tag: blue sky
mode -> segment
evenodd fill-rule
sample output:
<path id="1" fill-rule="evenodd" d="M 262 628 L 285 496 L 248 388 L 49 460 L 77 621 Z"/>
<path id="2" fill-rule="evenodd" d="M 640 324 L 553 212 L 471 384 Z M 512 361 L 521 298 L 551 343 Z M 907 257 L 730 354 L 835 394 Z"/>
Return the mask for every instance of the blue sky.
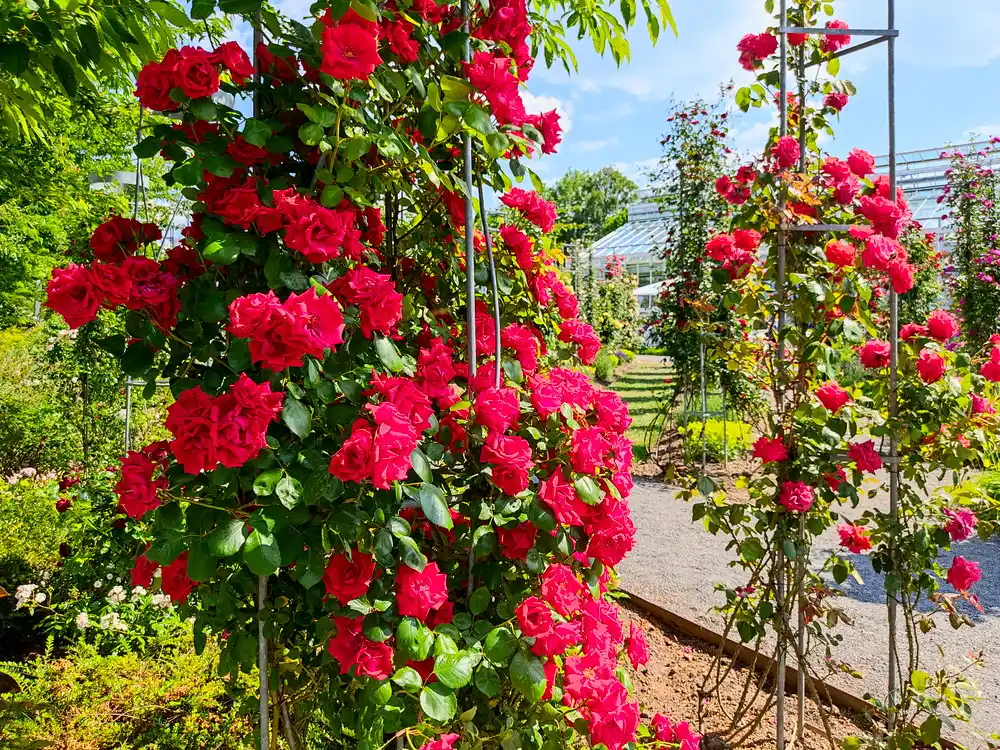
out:
<path id="1" fill-rule="evenodd" d="M 737 63 L 736 43 L 744 33 L 763 31 L 768 22 L 761 0 L 672 0 L 680 36 L 662 35 L 655 48 L 649 43 L 644 24 L 630 31 L 633 60 L 617 69 L 611 57 L 600 58 L 589 44 L 577 44 L 579 73 L 568 77 L 562 69 L 545 70 L 540 62 L 531 76 L 526 102 L 531 110 L 559 107 L 570 126 L 558 153 L 536 161 L 534 167 L 547 182 L 574 168 L 592 170 L 612 163 L 637 180 L 658 157 L 669 98 L 715 97 L 719 84 L 733 78 L 738 85 L 750 79 Z M 930 148 L 966 140 L 971 132 L 1000 135 L 1000 32 L 1000 2 L 993 0 L 897 0 L 897 140 L 899 150 Z M 825 145 L 834 154 L 858 146 L 879 155 L 886 152 L 886 49 L 883 45 L 844 58 L 840 76 L 854 81 L 859 92 L 842 114 L 835 141 Z M 856 28 L 882 28 L 886 24 L 884 0 L 838 0 L 836 16 Z M 738 149 L 759 149 L 774 113 L 754 111 L 734 122 L 733 135 Z"/>

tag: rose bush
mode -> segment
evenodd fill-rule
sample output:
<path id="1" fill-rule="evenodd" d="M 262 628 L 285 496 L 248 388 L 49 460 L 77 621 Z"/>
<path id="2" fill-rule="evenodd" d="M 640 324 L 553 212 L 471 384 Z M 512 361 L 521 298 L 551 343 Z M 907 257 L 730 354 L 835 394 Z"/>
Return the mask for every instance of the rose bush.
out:
<path id="1" fill-rule="evenodd" d="M 459 5 L 424 1 L 317 6 L 311 28 L 263 11 L 265 42 L 255 51 L 259 72 L 237 45 L 173 50 L 140 74 L 136 94 L 145 107 L 176 116 L 137 144 L 138 156 L 162 154 L 194 210 L 182 243 L 161 257 L 150 244 L 156 229 L 115 217 L 95 231 L 92 258 L 56 272 L 46 303 L 73 327 L 91 324 L 103 308 L 128 310 L 122 362 L 128 374 L 149 381 L 166 378 L 175 397 L 164 423 L 171 437 L 126 455 L 117 485 L 123 517 L 140 539 L 132 585 L 158 587 L 194 619 L 195 645 L 203 649 L 210 634 L 221 639 L 221 672 L 252 671 L 257 660 L 257 577 L 267 577 L 269 592 L 262 609 L 275 716 L 272 726 L 305 737 L 308 722 L 322 720 L 327 740 L 343 747 L 379 748 L 396 738 L 415 747 L 563 747 L 580 739 L 614 750 L 634 741 L 662 745 L 690 741 L 690 731 L 659 716 L 652 729 L 642 726 L 620 664 L 647 659 L 641 632 L 627 633 L 607 595 L 615 566 L 632 547 L 634 532 L 626 500 L 632 486 L 628 410 L 616 395 L 599 391 L 573 366 L 592 362 L 600 343 L 558 273 L 544 235 L 555 222 L 554 208 L 535 193 L 512 185 L 506 171 L 524 177 L 523 157 L 553 151 L 559 140 L 558 117 L 526 113 L 520 92 L 540 48 L 549 61 L 568 55 L 560 26 L 518 0 L 475 9 L 470 20 L 472 63 L 460 62 L 465 35 Z M 475 361 L 465 355 L 472 331 L 464 319 L 462 134 L 474 138 L 475 172 L 517 217 L 494 240 L 502 304 L 499 341 L 489 312 L 484 237 L 476 233 Z M 621 55 L 623 41 L 600 14 L 579 7 L 574 24 Z M 218 91 L 255 97 L 253 118 L 210 98 Z M 650 23 L 670 20 L 664 3 Z"/>
<path id="2" fill-rule="evenodd" d="M 820 679 L 835 671 L 853 671 L 836 649 L 839 638 L 831 628 L 849 619 L 837 605 L 838 585 L 857 572 L 848 554 L 869 553 L 873 568 L 886 576 L 886 594 L 898 603 L 907 638 L 900 637 L 902 675 L 920 669 L 917 632 L 934 627 L 936 614 L 945 613 L 954 627 L 971 623 L 966 607 L 979 605 L 968 590 L 979 579 L 979 569 L 958 556 L 947 573 L 938 562 L 957 534 L 965 534 L 987 497 L 960 479 L 963 472 L 982 464 L 996 447 L 996 372 L 985 351 L 959 355 L 950 344 L 959 331 L 955 319 L 944 310 L 927 312 L 901 330 L 895 400 L 891 394 L 890 289 L 902 298 L 914 287 L 916 270 L 903 238 L 921 236 L 900 189 L 891 195 L 888 177 L 874 174 L 874 158 L 856 148 L 844 159 L 822 154 L 817 138 L 844 106 L 830 106 L 829 94 L 854 94 L 853 86 L 835 79 L 837 64 L 827 56 L 851 41 L 844 34 L 789 38 L 789 68 L 799 91 L 780 101 L 776 39 L 772 30 L 740 42 L 741 64 L 757 73 L 757 81 L 735 94 L 741 108 L 778 102 L 792 137 L 775 126 L 743 194 L 725 193 L 733 208 L 731 227 L 707 240 L 704 258 L 723 303 L 764 337 L 723 341 L 720 346 L 763 362 L 773 407 L 756 426 L 762 436 L 754 450 L 762 465 L 748 480 L 749 501 L 730 498 L 709 477 L 700 477 L 687 495 L 702 496 L 693 511 L 715 532 L 730 536 L 749 581 L 725 592 L 727 621 L 745 641 L 761 644 L 767 633 L 777 633 L 801 666 Z M 899 509 L 894 513 L 881 501 L 850 523 L 846 507 L 860 504 L 863 480 L 896 460 L 888 448 L 898 446 Z M 806 565 L 815 537 L 836 526 L 845 551 Z M 792 10 L 789 24 L 819 28 L 821 12 L 833 13 L 832 5 L 802 2 Z M 900 717 L 910 720 L 926 707 L 908 690 L 892 697 Z M 955 484 L 927 493 L 930 477 L 954 471 Z M 928 718 L 922 741 L 936 742 L 942 717 Z M 804 63 L 826 64 L 828 77 L 806 78 Z M 806 652 L 800 651 L 794 624 L 797 604 L 800 627 L 808 633 Z M 844 228 L 810 232 L 815 223 Z M 754 242 L 740 242 L 741 233 L 753 232 Z M 831 20 L 826 27 L 846 29 L 844 22 Z M 906 721 L 896 723 L 899 733 L 908 732 Z"/>

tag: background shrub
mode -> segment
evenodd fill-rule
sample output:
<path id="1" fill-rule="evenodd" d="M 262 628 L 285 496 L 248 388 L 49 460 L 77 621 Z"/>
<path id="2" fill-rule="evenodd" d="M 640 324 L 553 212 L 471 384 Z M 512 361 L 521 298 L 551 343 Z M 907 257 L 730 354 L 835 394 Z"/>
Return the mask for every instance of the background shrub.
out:
<path id="1" fill-rule="evenodd" d="M 594 363 L 595 378 L 604 383 L 609 383 L 614 378 L 615 370 L 619 363 L 619 358 L 615 355 L 609 353 L 605 347 L 602 349 Z"/>
<path id="2" fill-rule="evenodd" d="M 710 419 L 705 422 L 704 439 L 707 458 L 712 461 L 730 460 L 744 456 L 751 450 L 752 444 L 750 426 L 742 421 L 726 421 Z M 702 422 L 693 421 L 679 428 L 683 437 L 685 456 L 687 461 L 700 460 L 702 448 Z"/>

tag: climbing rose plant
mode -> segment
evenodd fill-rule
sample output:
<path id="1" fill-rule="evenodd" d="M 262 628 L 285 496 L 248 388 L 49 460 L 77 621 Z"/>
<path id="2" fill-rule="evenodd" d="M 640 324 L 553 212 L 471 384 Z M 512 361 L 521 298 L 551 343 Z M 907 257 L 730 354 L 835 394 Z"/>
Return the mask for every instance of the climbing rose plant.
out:
<path id="1" fill-rule="evenodd" d="M 761 158 L 751 168 L 719 180 L 733 209 L 731 225 L 707 240 L 703 262 L 710 264 L 716 294 L 752 330 L 772 331 L 776 335 L 724 341 L 721 346 L 762 362 L 773 407 L 755 426 L 760 434 L 753 451 L 760 463 L 748 478 L 746 499 L 728 495 L 708 477 L 699 477 L 687 495 L 700 498 L 693 511 L 712 531 L 729 536 L 748 581 L 725 591 L 726 624 L 748 642 L 760 644 L 768 634 L 783 633 L 791 654 L 817 679 L 836 671 L 853 671 L 839 649 L 835 627 L 850 620 L 837 603 L 838 587 L 852 574 L 861 581 L 850 555 L 869 554 L 873 568 L 885 576 L 887 593 L 900 604 L 901 690 L 898 702 L 900 744 L 914 719 L 922 728 L 905 741 L 937 742 L 943 719 L 968 720 L 964 698 L 937 705 L 926 696 L 927 674 L 920 671 L 918 637 L 945 615 L 954 627 L 972 623 L 968 612 L 979 605 L 972 591 L 982 572 L 959 554 L 941 565 L 953 542 L 991 533 L 975 514 L 989 499 L 962 478 L 996 448 L 1000 344 L 965 355 L 952 351 L 959 324 L 949 312 L 940 309 L 902 327 L 898 358 L 898 413 L 890 410 L 891 347 L 886 303 L 890 289 L 903 296 L 914 287 L 914 265 L 901 239 L 918 232 L 901 190 L 892 195 L 887 176 L 875 174 L 873 156 L 855 148 L 844 159 L 822 154 L 817 138 L 847 105 L 853 87 L 832 77 L 837 71 L 827 56 L 851 42 L 846 35 L 788 35 L 791 92 L 786 101 L 789 136 L 773 128 Z M 737 104 L 745 109 L 778 103 L 778 41 L 772 29 L 740 41 L 740 62 L 758 75 L 755 83 L 735 93 Z M 861 513 L 852 513 L 881 468 L 891 437 L 899 443 L 899 515 L 891 515 L 885 502 Z M 824 561 L 799 567 L 818 536 L 831 527 L 838 530 L 842 548 Z M 796 3 L 789 24 L 821 27 L 820 12 L 833 12 L 830 4 Z M 800 654 L 793 625 L 800 578 L 807 648 Z M 796 76 L 798 61 L 825 65 L 827 76 Z M 930 493 L 926 489 L 932 477 L 950 475 L 954 482 Z M 848 226 L 834 232 L 801 230 L 815 224 Z M 779 272 L 780 234 L 784 234 L 787 262 Z M 826 27 L 845 29 L 843 21 L 830 20 Z"/>
<path id="2" fill-rule="evenodd" d="M 322 715 L 328 740 L 343 747 L 374 749 L 398 740 L 425 749 L 591 745 L 616 750 L 630 743 L 694 746 L 698 736 L 660 716 L 645 728 L 623 672 L 625 658 L 637 666 L 649 658 L 641 630 L 625 628 L 607 595 L 615 567 L 632 547 L 629 411 L 615 394 L 598 390 L 575 366 L 592 362 L 600 345 L 538 236 L 554 226 L 555 210 L 534 192 L 513 186 L 506 172 L 526 176 L 525 156 L 554 151 L 561 137 L 556 113 L 528 114 L 520 94 L 540 45 L 549 61 L 569 55 L 559 27 L 517 0 L 475 8 L 471 20 L 472 62 L 460 63 L 465 34 L 457 5 L 419 1 L 317 5 L 309 27 L 263 11 L 265 42 L 255 50 L 259 71 L 237 44 L 175 50 L 143 69 L 135 92 L 143 107 L 173 116 L 136 146 L 139 157 L 161 154 L 173 164 L 166 179 L 181 187 L 195 210 L 182 242 L 160 257 L 157 228 L 114 216 L 94 233 L 91 258 L 55 271 L 46 302 L 74 328 L 94 320 L 103 308 L 126 311 L 127 340 L 106 340 L 133 378 L 168 380 L 174 397 L 164 425 L 172 437 L 125 455 L 116 488 L 122 512 L 140 540 L 132 583 L 159 588 L 193 618 L 196 646 L 219 637 L 222 673 L 253 670 L 257 657 L 257 577 L 266 577 L 268 596 L 261 604 L 277 727 L 304 737 L 307 722 Z M 469 361 L 465 300 L 465 202 L 461 148 L 464 132 L 474 138 L 474 172 L 517 217 L 490 239 L 476 233 L 475 361 Z M 583 8 L 568 22 L 620 54 L 623 42 L 601 17 Z M 494 329 L 485 251 L 491 239 L 502 288 L 499 338 Z M 255 99 L 253 118 L 212 99 L 219 91 Z"/>

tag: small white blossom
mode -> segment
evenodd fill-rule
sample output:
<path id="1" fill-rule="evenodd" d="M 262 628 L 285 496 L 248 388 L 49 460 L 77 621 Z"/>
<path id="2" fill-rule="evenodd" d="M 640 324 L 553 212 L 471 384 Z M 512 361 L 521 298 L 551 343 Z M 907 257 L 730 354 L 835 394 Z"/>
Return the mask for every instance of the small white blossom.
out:
<path id="1" fill-rule="evenodd" d="M 121 632 L 124 632 L 128 630 L 128 625 L 120 619 L 117 612 L 112 612 L 102 616 L 100 619 L 100 627 L 104 630 L 113 630 Z"/>
<path id="2" fill-rule="evenodd" d="M 93 587 L 98 590 L 102 587 L 102 581 L 98 580 L 94 582 Z"/>
<path id="3" fill-rule="evenodd" d="M 87 613 L 85 612 L 79 612 L 75 619 L 75 623 L 78 629 L 82 630 L 87 628 L 91 626 L 92 624 Z"/>
<path id="4" fill-rule="evenodd" d="M 108 573 L 106 576 L 107 580 L 112 580 L 113 578 L 114 577 L 112 573 Z"/>
<path id="5" fill-rule="evenodd" d="M 107 597 L 108 601 L 112 604 L 119 604 L 125 601 L 126 597 L 127 596 L 123 587 L 119 585 L 109 590 Z"/>
<path id="6" fill-rule="evenodd" d="M 158 592 L 151 597 L 151 602 L 154 607 L 166 609 L 171 605 L 171 599 L 169 595 Z"/>
<path id="7" fill-rule="evenodd" d="M 132 602 L 136 602 L 148 593 L 145 588 L 141 586 L 137 586 L 132 589 L 130 600 L 131 599 Z"/>
<path id="8" fill-rule="evenodd" d="M 23 607 L 35 597 L 35 593 L 38 587 L 38 584 L 23 584 L 18 586 L 15 592 L 15 598 L 16 604 L 15 609 L 19 609 Z"/>
<path id="9" fill-rule="evenodd" d="M 46 601 L 47 595 L 43 592 L 37 592 L 34 597 L 34 601 L 38 604 L 42 604 Z"/>

